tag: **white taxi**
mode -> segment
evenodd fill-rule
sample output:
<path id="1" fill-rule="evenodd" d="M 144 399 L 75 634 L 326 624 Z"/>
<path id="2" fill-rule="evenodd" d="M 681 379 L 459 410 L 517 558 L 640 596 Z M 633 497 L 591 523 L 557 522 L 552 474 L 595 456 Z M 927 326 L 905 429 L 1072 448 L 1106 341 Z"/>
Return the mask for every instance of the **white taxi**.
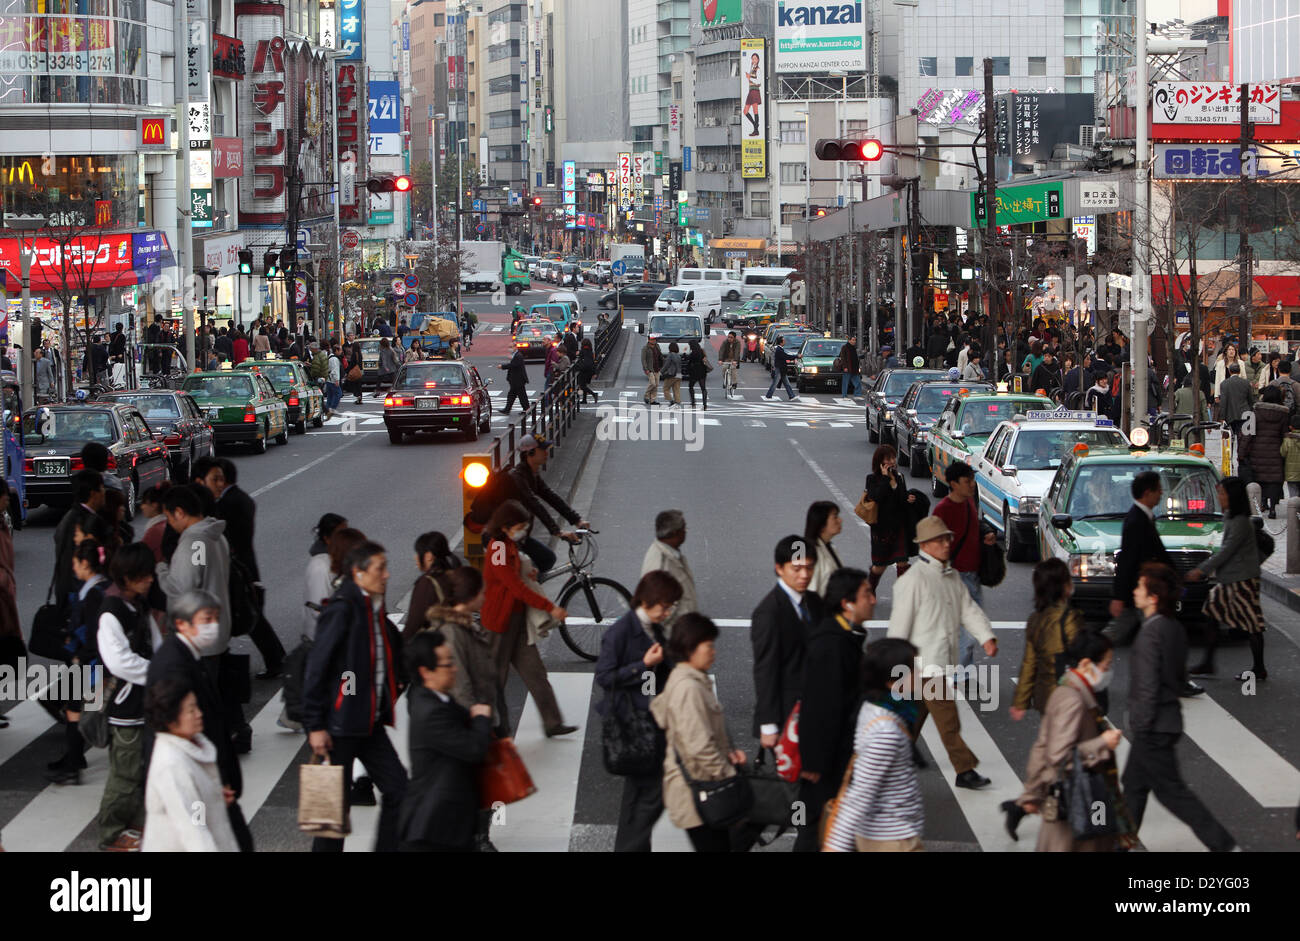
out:
<path id="1" fill-rule="evenodd" d="M 1057 471 L 1076 445 L 1083 444 L 1092 449 L 1129 446 L 1128 440 L 1111 420 L 1089 411 L 1062 410 L 1031 410 L 1021 417 L 1001 422 L 991 434 L 985 447 L 974 459 L 981 514 L 1005 534 L 1008 561 L 1038 561 L 1037 525 L 1041 501 Z"/>

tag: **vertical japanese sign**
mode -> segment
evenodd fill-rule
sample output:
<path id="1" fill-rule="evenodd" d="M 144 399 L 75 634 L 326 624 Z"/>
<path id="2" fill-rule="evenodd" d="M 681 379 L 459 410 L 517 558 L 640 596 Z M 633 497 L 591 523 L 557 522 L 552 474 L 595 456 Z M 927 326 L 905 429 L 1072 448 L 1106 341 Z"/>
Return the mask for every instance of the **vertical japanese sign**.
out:
<path id="1" fill-rule="evenodd" d="M 209 32 L 211 27 L 208 0 L 186 0 L 188 15 L 189 38 L 187 67 L 188 85 L 188 102 L 208 102 L 210 93 L 212 54 Z"/>
<path id="2" fill-rule="evenodd" d="M 668 152 L 670 159 L 681 156 L 681 108 L 677 105 L 669 105 L 669 148 Z"/>
<path id="3" fill-rule="evenodd" d="M 368 120 L 369 154 L 398 156 L 402 153 L 401 144 L 401 96 L 400 83 L 395 81 L 371 81 L 368 85 Z"/>
<path id="4" fill-rule="evenodd" d="M 363 12 L 361 0 L 339 0 L 339 12 L 338 35 L 339 48 L 344 54 L 339 58 L 350 61 L 360 61 L 363 57 Z"/>
<path id="5" fill-rule="evenodd" d="M 284 25 L 283 8 L 277 5 L 239 4 L 236 13 L 237 35 L 248 49 L 254 50 L 252 66 L 247 80 L 237 85 L 239 124 L 242 133 L 246 173 L 240 180 L 240 222 L 252 225 L 278 226 L 284 224 L 286 205 L 287 115 Z"/>
<path id="6" fill-rule="evenodd" d="M 319 27 L 320 47 L 327 49 L 336 49 L 338 35 L 337 30 L 337 14 L 332 0 L 327 3 L 322 2 L 319 11 Z"/>
<path id="7" fill-rule="evenodd" d="M 363 94 L 364 75 L 355 63 L 337 62 L 338 112 L 337 116 L 340 222 L 357 225 L 365 223 L 367 203 L 363 187 L 357 182 L 363 178 L 366 152 L 362 118 L 364 110 L 361 106 L 366 99 Z"/>
<path id="8" fill-rule="evenodd" d="M 563 200 L 565 205 L 566 227 L 571 228 L 575 227 L 576 207 L 576 162 L 572 160 L 564 160 L 562 167 Z"/>
<path id="9" fill-rule="evenodd" d="M 627 152 L 623 152 L 618 155 L 618 186 L 620 207 L 625 211 L 631 208 L 632 202 L 633 177 L 632 166 L 632 155 Z"/>
<path id="10" fill-rule="evenodd" d="M 761 38 L 740 40 L 741 64 L 742 134 L 741 156 L 742 174 L 743 179 L 763 179 L 767 178 L 765 104 L 766 84 L 765 40 Z"/>

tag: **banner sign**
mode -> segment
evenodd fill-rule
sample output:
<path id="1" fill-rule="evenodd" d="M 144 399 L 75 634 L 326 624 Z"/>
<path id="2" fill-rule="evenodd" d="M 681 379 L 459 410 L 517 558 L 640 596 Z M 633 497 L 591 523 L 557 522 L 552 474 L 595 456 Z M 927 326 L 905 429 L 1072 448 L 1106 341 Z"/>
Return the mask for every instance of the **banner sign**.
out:
<path id="1" fill-rule="evenodd" d="M 216 76 L 238 81 L 245 77 L 246 69 L 243 43 L 236 38 L 213 33 L 213 57 L 212 72 Z"/>
<path id="2" fill-rule="evenodd" d="M 212 174 L 214 178 L 237 178 L 243 176 L 243 142 L 241 138 L 215 137 L 212 141 Z"/>
<path id="3" fill-rule="evenodd" d="M 288 115 L 285 60 L 287 49 L 284 33 L 283 7 L 277 5 L 240 3 L 236 10 L 238 36 L 255 52 L 248 81 L 239 84 L 237 93 L 240 130 L 244 141 L 244 164 L 247 171 L 240 182 L 240 222 L 251 225 L 284 225 L 286 202 L 287 119 Z"/>
<path id="4" fill-rule="evenodd" d="M 867 69 L 867 54 L 865 20 L 862 0 L 850 2 L 834 2 L 827 0 L 777 0 L 775 32 L 775 69 L 777 73 L 842 71 L 847 72 L 861 72 Z"/>
<path id="5" fill-rule="evenodd" d="M 741 62 L 742 129 L 741 158 L 742 179 L 763 179 L 767 178 L 766 153 L 766 126 L 765 113 L 766 81 L 765 40 L 760 37 L 740 40 Z"/>
<path id="6" fill-rule="evenodd" d="M 743 0 L 699 0 L 701 8 L 700 25 L 706 27 L 741 23 L 743 15 Z"/>
<path id="7" fill-rule="evenodd" d="M 210 95 L 212 63 L 209 36 L 211 27 L 208 0 L 186 0 L 189 34 L 187 53 L 187 68 L 188 102 L 208 102 Z"/>
<path id="8" fill-rule="evenodd" d="M 996 225 L 1005 226 L 1062 218 L 1063 190 L 1062 181 L 1048 183 L 998 187 L 996 193 Z M 972 227 L 983 228 L 987 225 L 986 210 L 986 194 L 982 191 L 971 194 Z"/>
<path id="9" fill-rule="evenodd" d="M 339 49 L 343 52 L 341 59 L 351 61 L 363 60 L 363 12 L 361 0 L 340 0 L 339 7 L 338 34 Z"/>
<path id="10" fill-rule="evenodd" d="M 1152 124 L 1216 124 L 1239 125 L 1241 114 L 1240 86 L 1224 83 L 1184 82 L 1155 82 L 1152 89 Z M 1258 124 L 1280 124 L 1281 101 L 1278 85 L 1254 84 L 1249 86 L 1249 121 Z"/>
<path id="11" fill-rule="evenodd" d="M 370 81 L 368 85 L 368 131 L 369 135 L 368 154 L 373 155 L 399 156 L 402 152 L 401 126 L 400 83 L 393 81 Z"/>
<path id="12" fill-rule="evenodd" d="M 366 148 L 362 146 L 361 104 L 364 99 L 364 74 L 356 64 L 340 61 L 337 66 L 337 93 L 338 113 L 336 117 L 339 151 L 338 155 L 340 222 L 364 225 L 368 200 L 363 198 L 364 188 L 359 181 L 364 180 Z"/>
<path id="13" fill-rule="evenodd" d="M 1300 144 L 1280 143 L 1272 144 L 1262 153 L 1252 146 L 1243 152 L 1236 144 L 1156 144 L 1153 176 L 1158 179 L 1189 179 L 1229 181 L 1239 179 L 1244 165 L 1247 177 L 1261 179 L 1300 179 Z"/>

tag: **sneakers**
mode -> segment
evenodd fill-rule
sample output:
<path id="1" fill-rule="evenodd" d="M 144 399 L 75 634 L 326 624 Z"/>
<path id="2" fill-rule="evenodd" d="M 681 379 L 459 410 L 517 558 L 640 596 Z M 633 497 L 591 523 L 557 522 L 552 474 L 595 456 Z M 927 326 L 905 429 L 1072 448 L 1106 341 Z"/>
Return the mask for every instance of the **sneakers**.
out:
<path id="1" fill-rule="evenodd" d="M 969 789 L 980 789 L 987 786 L 991 783 L 990 779 L 981 775 L 973 769 L 957 774 L 955 781 L 956 786 Z"/>
<path id="2" fill-rule="evenodd" d="M 303 733 L 304 727 L 302 723 L 292 719 L 288 715 L 287 708 L 282 710 L 276 724 L 280 727 L 296 733 Z"/>
<path id="3" fill-rule="evenodd" d="M 101 844 L 100 850 L 107 852 L 139 852 L 142 835 L 139 830 L 128 829 L 121 832 L 113 842 L 108 844 Z"/>

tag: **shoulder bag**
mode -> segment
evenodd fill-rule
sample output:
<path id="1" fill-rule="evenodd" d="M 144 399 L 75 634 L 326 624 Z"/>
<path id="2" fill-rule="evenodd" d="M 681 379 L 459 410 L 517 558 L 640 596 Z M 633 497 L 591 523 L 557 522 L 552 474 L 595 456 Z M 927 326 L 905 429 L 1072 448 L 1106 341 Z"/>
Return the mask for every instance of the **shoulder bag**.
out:
<path id="1" fill-rule="evenodd" d="M 759 749 L 752 767 L 743 766 L 737 770 L 748 779 L 753 796 L 752 806 L 745 815 L 749 822 L 757 827 L 775 826 L 779 829 L 772 839 L 793 825 L 794 806 L 799 794 L 799 784 L 786 779 L 779 770 L 775 753 L 771 767 L 767 765 L 765 759 L 770 749 Z"/>
<path id="2" fill-rule="evenodd" d="M 41 606 L 34 615 L 31 635 L 26 648 L 33 654 L 65 663 L 68 659 L 67 640 L 68 621 L 57 605 L 52 602 L 54 582 L 52 581 L 47 596 L 46 603 Z"/>
<path id="3" fill-rule="evenodd" d="M 674 755 L 682 776 L 690 791 L 695 808 L 704 825 L 712 829 L 725 829 L 745 818 L 754 804 L 754 794 L 749 777 L 739 772 L 730 777 L 714 781 L 695 781 L 688 774 L 674 745 Z"/>
<path id="4" fill-rule="evenodd" d="M 995 587 L 1001 584 L 1005 578 L 1006 572 L 1006 560 L 1001 546 L 996 542 L 992 545 L 984 544 L 983 539 L 986 533 L 995 532 L 990 524 L 980 521 L 979 530 L 981 540 L 978 576 L 980 584 L 985 587 Z"/>
<path id="5" fill-rule="evenodd" d="M 862 496 L 855 507 L 854 512 L 856 516 L 869 526 L 876 525 L 878 518 L 878 512 L 879 508 L 877 503 L 869 498 L 866 490 L 864 489 Z"/>
<path id="6" fill-rule="evenodd" d="M 1060 812 L 1064 812 L 1076 839 L 1086 839 L 1119 834 L 1115 802 L 1106 781 L 1106 772 L 1102 767 L 1085 768 L 1082 764 L 1077 746 L 1066 763 L 1061 780 Z"/>
<path id="7" fill-rule="evenodd" d="M 659 730 L 648 710 L 638 708 L 628 691 L 615 688 L 607 695 L 602 724 L 602 757 L 606 772 L 616 776 L 648 776 L 662 769 L 663 755 Z"/>
<path id="8" fill-rule="evenodd" d="M 536 792 L 536 788 L 526 767 L 512 742 L 504 739 L 492 739 L 486 756 L 478 771 L 479 805 L 481 809 L 491 809 L 498 803 L 507 804 L 519 801 Z"/>

